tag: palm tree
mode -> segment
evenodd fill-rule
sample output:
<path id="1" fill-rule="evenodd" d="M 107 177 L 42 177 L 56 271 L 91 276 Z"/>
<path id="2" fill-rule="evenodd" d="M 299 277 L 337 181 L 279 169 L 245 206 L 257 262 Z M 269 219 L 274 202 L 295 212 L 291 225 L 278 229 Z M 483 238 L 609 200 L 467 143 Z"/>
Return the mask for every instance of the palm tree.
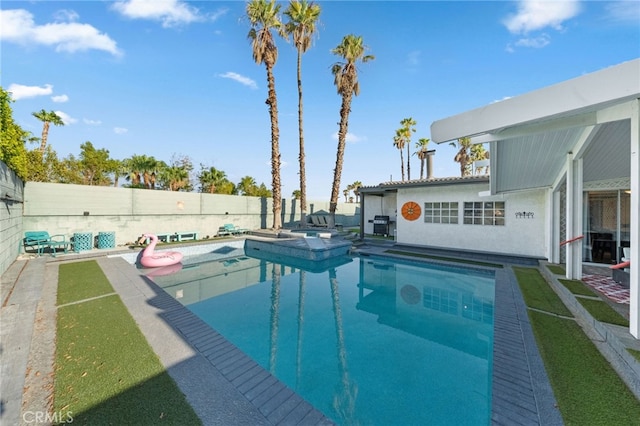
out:
<path id="1" fill-rule="evenodd" d="M 219 170 L 214 167 L 210 167 L 210 170 L 201 170 L 199 177 L 198 176 L 201 186 L 201 192 L 206 192 L 212 194 L 217 193 L 217 187 L 221 185 L 227 181 L 226 175 L 224 171 Z"/>
<path id="2" fill-rule="evenodd" d="M 405 139 L 405 143 L 407 147 L 407 180 L 411 180 L 410 177 L 410 146 L 411 134 L 416 132 L 415 128 L 416 122 L 413 118 L 409 117 L 404 119 L 400 121 L 403 136 Z"/>
<path id="3" fill-rule="evenodd" d="M 470 152 L 471 144 L 471 139 L 468 137 L 465 137 L 458 139 L 457 143 L 452 141 L 449 145 L 460 148 L 454 157 L 454 161 L 460 164 L 461 177 L 468 176 L 471 174 L 471 156 Z"/>
<path id="4" fill-rule="evenodd" d="M 280 7 L 275 0 L 250 0 L 246 7 L 246 11 L 251 27 L 247 37 L 251 39 L 253 59 L 258 64 L 264 64 L 267 72 L 268 96 L 266 102 L 269 107 L 269 111 L 271 123 L 271 154 L 273 201 L 273 230 L 280 229 L 282 225 L 281 216 L 281 190 L 279 136 L 277 101 L 273 68 L 277 60 L 278 52 L 271 30 L 275 30 L 285 38 L 284 28 L 279 15 Z"/>
<path id="5" fill-rule="evenodd" d="M 145 155 L 139 155 L 135 154 L 130 158 L 125 160 L 127 166 L 129 170 L 126 180 L 131 182 L 131 187 L 142 187 L 142 177 L 144 170 L 146 170 L 148 162 L 148 157 Z"/>
<path id="6" fill-rule="evenodd" d="M 297 73 L 298 97 L 299 150 L 300 206 L 301 213 L 300 224 L 302 227 L 306 222 L 306 183 L 305 160 L 303 126 L 303 94 L 302 89 L 301 66 L 302 54 L 306 52 L 311 45 L 312 38 L 317 29 L 316 24 L 320 14 L 320 7 L 312 2 L 292 0 L 284 13 L 290 20 L 285 26 L 287 34 L 291 34 L 297 51 Z"/>
<path id="7" fill-rule="evenodd" d="M 427 158 L 427 154 L 428 150 L 427 147 L 430 141 L 430 138 L 420 138 L 416 143 L 414 147 L 418 149 L 415 153 L 420 160 L 421 167 L 420 170 L 420 178 L 422 181 L 424 174 L 425 165 Z M 430 176 L 430 171 L 427 169 L 427 176 Z"/>
<path id="8" fill-rule="evenodd" d="M 39 120 L 43 122 L 43 127 L 41 140 L 40 151 L 42 153 L 44 153 L 47 143 L 48 136 L 50 124 L 53 124 L 57 126 L 64 126 L 64 123 L 61 117 L 57 115 L 53 110 L 48 112 L 43 109 L 37 112 L 33 112 L 32 115 Z"/>
<path id="9" fill-rule="evenodd" d="M 351 189 L 353 190 L 355 197 L 356 202 L 359 202 L 359 193 L 360 195 L 359 189 L 362 185 L 362 182 L 360 181 L 355 181 L 355 182 L 351 184 Z"/>
<path id="10" fill-rule="evenodd" d="M 110 170 L 114 176 L 113 184 L 114 183 L 113 187 L 118 187 L 120 177 L 128 175 L 130 170 L 128 167 L 126 160 L 122 160 L 112 159 L 110 165 Z"/>
<path id="11" fill-rule="evenodd" d="M 405 139 L 400 128 L 396 130 L 396 134 L 393 139 L 394 143 L 394 146 L 398 149 L 400 153 L 401 163 L 401 180 L 404 181 L 405 179 L 404 165 L 403 152 L 405 143 Z"/>
<path id="12" fill-rule="evenodd" d="M 489 151 L 485 151 L 484 145 L 480 144 L 473 144 L 470 149 L 471 162 L 473 163 L 477 161 L 488 160 L 490 157 Z M 476 167 L 475 172 L 478 174 L 480 174 L 484 166 Z M 489 166 L 486 166 L 485 174 L 489 174 Z"/>
<path id="13" fill-rule="evenodd" d="M 330 226 L 335 227 L 335 214 L 337 207 L 346 140 L 348 129 L 348 120 L 351 108 L 351 103 L 353 95 L 359 95 L 359 91 L 358 74 L 356 65 L 359 60 L 365 63 L 374 59 L 374 55 L 365 55 L 366 47 L 361 36 L 356 36 L 351 34 L 344 37 L 342 41 L 337 47 L 332 50 L 332 53 L 344 58 L 344 62 L 337 62 L 332 67 L 332 73 L 334 76 L 334 82 L 338 93 L 342 98 L 338 136 L 338 143 L 336 165 L 334 171 L 334 175 L 332 191 L 330 201 Z"/>
<path id="14" fill-rule="evenodd" d="M 343 190 L 343 194 L 345 198 L 345 202 L 348 202 L 348 196 L 351 190 L 351 186 L 349 185 L 348 187 Z"/>
<path id="15" fill-rule="evenodd" d="M 292 192 L 291 196 L 296 200 L 300 200 L 301 198 L 301 190 L 297 189 L 293 191 Z"/>
<path id="16" fill-rule="evenodd" d="M 147 189 L 155 189 L 156 180 L 159 172 L 168 166 L 164 161 L 158 161 L 153 157 L 149 157 L 147 161 L 143 176 L 144 182 Z"/>
<path id="17" fill-rule="evenodd" d="M 237 186 L 238 191 L 243 195 L 248 196 L 254 196 L 257 190 L 257 186 L 256 182 L 254 178 L 249 176 L 244 176 L 240 181 Z"/>
<path id="18" fill-rule="evenodd" d="M 216 193 L 221 194 L 232 195 L 237 194 L 237 190 L 236 185 L 232 182 L 225 178 L 224 180 L 217 184 L 216 189 Z"/>
<path id="19" fill-rule="evenodd" d="M 179 165 L 175 165 L 168 167 L 164 168 L 160 171 L 159 176 L 163 187 L 165 187 L 170 191 L 178 191 L 187 187 L 189 183 L 189 174 L 188 170 L 184 167 Z"/>

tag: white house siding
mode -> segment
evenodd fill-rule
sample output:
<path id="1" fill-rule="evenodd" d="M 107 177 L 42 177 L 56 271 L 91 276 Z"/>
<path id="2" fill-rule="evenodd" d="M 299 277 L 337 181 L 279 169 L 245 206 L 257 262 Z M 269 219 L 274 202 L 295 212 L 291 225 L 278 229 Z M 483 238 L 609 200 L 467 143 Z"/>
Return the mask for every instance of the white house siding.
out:
<path id="1" fill-rule="evenodd" d="M 373 223 L 368 222 L 373 220 L 375 216 L 381 215 L 384 216 L 388 216 L 391 223 L 389 227 L 389 234 L 393 235 L 395 227 L 397 223 L 397 206 L 395 193 L 387 193 L 384 197 L 373 195 L 368 195 L 364 198 L 365 204 L 364 231 L 363 229 L 364 234 L 372 234 L 374 230 Z"/>
<path id="2" fill-rule="evenodd" d="M 398 214 L 397 233 L 397 243 L 431 246 L 544 257 L 546 253 L 545 232 L 546 211 L 545 206 L 545 190 L 542 189 L 487 197 L 480 196 L 479 192 L 488 190 L 487 184 L 455 184 L 453 185 L 399 189 L 397 196 L 397 209 L 400 213 L 403 204 L 409 201 L 417 202 L 422 207 L 422 216 L 414 221 L 408 221 Z M 505 226 L 463 224 L 463 212 L 464 202 L 475 201 L 505 201 Z M 458 215 L 458 224 L 433 224 L 424 222 L 424 202 L 455 202 L 459 202 Z M 533 212 L 533 218 L 516 218 L 516 212 Z"/>

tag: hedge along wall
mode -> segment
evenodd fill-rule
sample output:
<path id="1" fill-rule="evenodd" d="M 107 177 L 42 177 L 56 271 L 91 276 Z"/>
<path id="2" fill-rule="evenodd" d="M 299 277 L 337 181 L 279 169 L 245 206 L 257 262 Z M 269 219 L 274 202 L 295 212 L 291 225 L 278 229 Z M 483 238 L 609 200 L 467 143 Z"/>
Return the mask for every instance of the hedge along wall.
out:
<path id="1" fill-rule="evenodd" d="M 23 212 L 24 186 L 23 182 L 5 163 L 0 161 L 0 208 L 2 212 L 0 214 L 0 275 L 2 275 L 15 260 L 19 252 L 21 242 L 23 235 Z"/>
<path id="2" fill-rule="evenodd" d="M 213 237 L 220 226 L 229 223 L 248 229 L 266 229 L 273 225 L 272 200 L 267 198 L 122 188 L 33 182 L 28 182 L 24 189 L 24 208 L 23 231 L 47 231 L 51 234 L 64 234 L 69 240 L 75 232 L 92 233 L 94 237 L 100 232 L 115 232 L 116 246 L 133 242 L 146 232 L 159 234 L 181 232 L 197 232 L 199 238 Z M 359 203 L 340 203 L 335 221 L 346 226 L 359 226 Z M 282 207 L 283 224 L 291 228 L 299 219 L 299 207 L 294 200 L 284 199 Z M 329 202 L 312 202 L 307 207 L 307 213 L 328 214 Z"/>

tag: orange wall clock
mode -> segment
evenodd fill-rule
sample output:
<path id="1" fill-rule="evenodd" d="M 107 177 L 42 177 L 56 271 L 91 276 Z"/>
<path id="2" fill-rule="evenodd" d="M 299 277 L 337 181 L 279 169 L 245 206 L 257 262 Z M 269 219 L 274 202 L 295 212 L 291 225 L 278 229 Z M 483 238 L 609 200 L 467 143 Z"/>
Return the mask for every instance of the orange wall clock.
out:
<path id="1" fill-rule="evenodd" d="M 414 202 L 410 201 L 405 203 L 402 207 L 401 212 L 402 215 L 406 220 L 413 221 L 417 219 L 421 216 L 421 209 L 419 205 Z"/>

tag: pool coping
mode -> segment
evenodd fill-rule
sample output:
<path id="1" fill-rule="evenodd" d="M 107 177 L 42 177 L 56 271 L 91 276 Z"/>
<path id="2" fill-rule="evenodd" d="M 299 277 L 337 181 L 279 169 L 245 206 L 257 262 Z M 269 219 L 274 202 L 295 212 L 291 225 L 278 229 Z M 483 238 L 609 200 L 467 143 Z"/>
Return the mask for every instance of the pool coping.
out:
<path id="1" fill-rule="evenodd" d="M 135 318 L 138 323 L 145 322 L 156 323 L 160 320 L 177 333 L 187 351 L 193 351 L 191 356 L 204 358 L 223 380 L 232 385 L 238 393 L 232 399 L 244 397 L 268 424 L 334 424 L 331 420 L 260 366 L 133 266 L 114 266 L 120 261 L 108 262 L 101 259 L 100 263 L 105 273 L 125 302 L 130 303 L 131 286 L 139 287 L 147 305 L 155 308 L 151 317 L 148 312 L 144 318 Z M 556 425 L 563 424 L 528 318 L 526 307 L 510 264 L 504 264 L 504 268 L 490 268 L 471 266 L 472 269 L 486 269 L 495 271 L 496 275 L 493 360 L 492 367 L 492 395 L 491 424 Z M 193 388 L 194 373 L 184 372 L 185 376 L 174 377 L 183 391 L 184 387 Z M 161 353 L 166 351 L 166 335 L 154 349 L 162 359 Z M 142 308 L 139 300 L 128 309 L 140 316 Z M 192 401 L 186 392 L 189 401 L 203 419 L 210 417 L 201 415 L 198 401 Z M 414 263 L 441 263 L 432 261 L 424 262 L 418 259 L 405 257 L 404 260 Z M 152 323 L 145 335 L 152 341 L 148 334 L 155 335 L 157 331 Z M 403 256 L 386 256 L 375 249 L 367 252 L 376 256 L 399 257 Z M 166 364 L 172 377 L 176 372 Z"/>

